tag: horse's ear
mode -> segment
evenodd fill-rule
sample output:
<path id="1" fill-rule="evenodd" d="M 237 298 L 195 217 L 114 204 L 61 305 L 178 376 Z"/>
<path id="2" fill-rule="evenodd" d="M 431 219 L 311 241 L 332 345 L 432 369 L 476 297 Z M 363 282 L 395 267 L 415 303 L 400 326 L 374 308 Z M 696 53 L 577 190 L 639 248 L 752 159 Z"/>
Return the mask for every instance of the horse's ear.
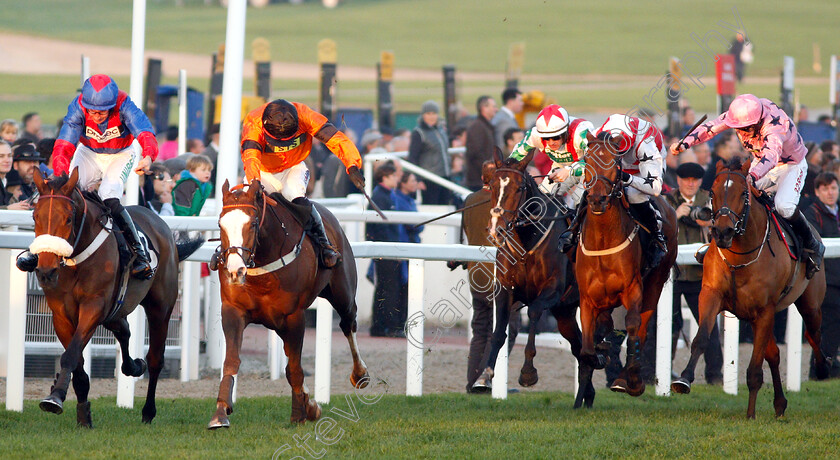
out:
<path id="1" fill-rule="evenodd" d="M 747 175 L 748 174 L 752 163 L 749 161 L 744 161 L 741 167 L 741 172 L 745 175 Z"/>
<path id="2" fill-rule="evenodd" d="M 495 147 L 493 151 L 493 158 L 497 168 L 501 168 L 503 165 L 503 161 L 502 154 L 501 150 L 497 147 Z"/>
<path id="3" fill-rule="evenodd" d="M 70 176 L 68 180 L 61 190 L 61 193 L 69 196 L 70 194 L 76 186 L 78 182 L 79 176 L 78 167 L 74 167 L 70 174 Z"/>
<path id="4" fill-rule="evenodd" d="M 258 179 L 254 178 L 250 183 L 248 189 L 249 194 L 252 194 L 255 198 L 261 196 L 263 191 L 262 188 L 261 183 Z"/>
<path id="5" fill-rule="evenodd" d="M 40 168 L 34 168 L 33 180 L 40 194 L 44 194 L 45 181 L 40 171 Z"/>
<path id="6" fill-rule="evenodd" d="M 725 164 L 723 160 L 721 159 L 717 161 L 716 168 L 716 172 L 720 173 L 719 172 L 725 169 Z"/>
<path id="7" fill-rule="evenodd" d="M 222 192 L 223 196 L 229 194 L 230 190 L 230 188 L 229 179 L 226 179 L 222 187 Z"/>

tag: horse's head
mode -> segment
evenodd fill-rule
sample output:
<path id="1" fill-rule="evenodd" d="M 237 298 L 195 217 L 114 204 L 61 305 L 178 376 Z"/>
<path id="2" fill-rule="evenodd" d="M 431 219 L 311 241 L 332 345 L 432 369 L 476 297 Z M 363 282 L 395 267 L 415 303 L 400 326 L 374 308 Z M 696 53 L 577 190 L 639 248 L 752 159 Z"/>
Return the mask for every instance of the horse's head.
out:
<path id="1" fill-rule="evenodd" d="M 488 230 L 489 235 L 496 241 L 497 245 L 502 245 L 507 235 L 511 233 L 519 216 L 520 208 L 526 201 L 528 197 L 529 188 L 534 182 L 527 173 L 526 169 L 534 155 L 534 150 L 519 162 L 511 158 L 502 161 L 499 151 L 494 151 L 495 171 L 489 183 L 491 194 L 491 201 L 492 205 Z"/>
<path id="2" fill-rule="evenodd" d="M 612 198 L 621 198 L 623 191 L 619 176 L 619 147 L 620 141 L 616 138 L 610 137 L 609 133 L 600 133 L 597 138 L 590 138 L 586 153 L 586 166 L 584 174 L 584 185 L 587 189 L 587 203 L 591 212 L 596 215 L 604 214 L 609 206 Z"/>
<path id="3" fill-rule="evenodd" d="M 717 163 L 715 179 L 710 194 L 712 198 L 713 217 L 711 229 L 711 235 L 719 248 L 731 248 L 733 237 L 741 235 L 745 232 L 751 203 L 750 190 L 747 179 L 750 166 L 750 162 L 741 162 L 740 158 L 736 157 L 726 163 L 721 160 Z"/>
<path id="4" fill-rule="evenodd" d="M 248 186 L 237 186 L 230 190 L 227 179 L 223 185 L 223 206 L 219 221 L 221 232 L 221 248 L 220 263 L 224 268 L 224 272 L 231 284 L 243 284 L 247 269 L 254 266 L 254 252 L 257 246 L 260 227 L 265 215 L 266 204 L 260 180 L 254 179 Z"/>
<path id="5" fill-rule="evenodd" d="M 75 198 L 82 199 L 80 192 L 76 197 L 73 196 L 78 180 L 78 171 L 75 167 L 69 176 L 65 175 L 49 180 L 44 179 L 37 168 L 34 173 L 34 182 L 40 195 L 33 212 L 36 238 L 30 246 L 30 251 L 39 255 L 36 273 L 39 281 L 43 287 L 54 288 L 58 281 L 58 269 L 64 259 L 70 257 L 74 250 L 75 245 L 82 230 L 75 217 L 81 212 Z"/>

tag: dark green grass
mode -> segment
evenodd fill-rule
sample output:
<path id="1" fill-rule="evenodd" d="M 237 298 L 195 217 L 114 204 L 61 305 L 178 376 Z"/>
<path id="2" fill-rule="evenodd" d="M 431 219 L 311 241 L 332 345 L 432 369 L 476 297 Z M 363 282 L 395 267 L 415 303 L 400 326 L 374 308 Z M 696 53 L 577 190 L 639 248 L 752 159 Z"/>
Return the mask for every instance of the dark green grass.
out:
<path id="1" fill-rule="evenodd" d="M 337 440 L 328 446 L 315 441 L 315 423 L 297 427 L 289 425 L 290 398 L 243 398 L 237 403 L 229 429 L 210 432 L 204 428 L 216 405 L 213 399 L 159 399 L 158 416 L 150 427 L 140 422 L 141 398 L 133 410 L 116 409 L 114 397 L 93 401 L 94 431 L 75 428 L 75 403 L 67 402 L 65 414 L 58 416 L 41 412 L 34 401 L 26 403 L 23 414 L 0 411 L 0 457 L 55 458 L 268 458 L 288 444 L 289 448 L 277 458 L 308 457 L 297 441 L 309 435 L 308 446 L 329 458 L 610 458 L 836 458 L 840 452 L 840 402 L 837 398 L 840 382 L 823 383 L 806 382 L 801 393 L 789 393 L 788 415 L 779 421 L 773 417 L 772 390 L 766 386 L 759 394 L 757 420 L 745 420 L 747 392 L 743 386 L 736 397 L 725 395 L 719 387 L 695 386 L 691 395 L 660 398 L 648 393 L 637 399 L 599 389 L 594 409 L 573 411 L 570 393 L 534 393 L 513 395 L 506 401 L 495 401 L 486 396 L 443 394 L 412 398 L 388 395 L 367 406 L 354 396 L 333 396 L 332 404 L 323 407 L 323 417 L 335 420 L 334 429 L 324 434 Z M 352 400 L 359 420 L 352 421 L 338 415 L 336 411 L 352 412 L 348 399 Z"/>

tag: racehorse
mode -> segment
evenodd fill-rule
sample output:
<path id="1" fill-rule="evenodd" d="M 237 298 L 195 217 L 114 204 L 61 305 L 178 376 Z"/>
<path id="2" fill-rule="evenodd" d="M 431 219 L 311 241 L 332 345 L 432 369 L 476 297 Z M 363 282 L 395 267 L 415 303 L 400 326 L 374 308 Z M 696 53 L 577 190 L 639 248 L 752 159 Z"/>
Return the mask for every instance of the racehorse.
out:
<path id="1" fill-rule="evenodd" d="M 619 177 L 620 166 L 616 143 L 607 135 L 602 134 L 596 139 L 591 139 L 587 148 L 584 182 L 587 186 L 586 209 L 576 252 L 575 272 L 580 292 L 580 317 L 583 340 L 581 360 L 590 364 L 589 376 L 581 376 L 583 380 L 591 380 L 591 369 L 604 367 L 601 358 L 595 355 L 595 336 L 596 322 L 604 321 L 613 308 L 623 305 L 627 310 L 625 321 L 627 332 L 627 356 L 625 366 L 611 386 L 612 390 L 638 396 L 644 392 L 645 384 L 639 375 L 641 347 L 645 340 L 648 322 L 655 311 L 661 292 L 677 256 L 677 229 L 675 211 L 661 196 L 653 198 L 663 218 L 663 232 L 667 240 L 667 253 L 658 266 L 643 275 L 642 271 L 645 249 L 639 237 L 640 227 L 630 215 L 623 187 Z"/>
<path id="2" fill-rule="evenodd" d="M 747 177 L 751 163 L 736 158 L 727 163 L 718 162 L 712 191 L 713 220 L 711 230 L 712 240 L 703 262 L 703 280 L 699 300 L 700 327 L 691 347 L 691 357 L 680 378 L 672 382 L 671 389 L 678 393 L 689 394 L 694 377 L 694 370 L 698 360 L 707 346 L 710 333 L 719 312 L 725 310 L 751 323 L 754 332 L 753 351 L 747 371 L 747 383 L 749 390 L 747 417 L 754 418 L 757 394 L 763 382 L 762 361 L 766 359 L 770 367 L 774 390 L 774 407 L 777 418 L 783 416 L 787 405 L 782 388 L 779 369 L 780 353 L 773 334 L 774 314 L 794 303 L 802 316 L 806 327 L 806 338 L 814 351 L 816 376 L 821 379 L 828 378 L 829 364 L 820 347 L 821 306 L 826 292 L 825 271 L 820 271 L 809 281 L 805 276 L 805 259 L 793 260 L 790 256 L 786 244 L 773 228 L 774 217 L 758 199 L 759 191 L 748 185 Z"/>
<path id="3" fill-rule="evenodd" d="M 570 277 L 568 258 L 559 250 L 559 236 L 565 229 L 565 220 L 561 215 L 566 208 L 538 190 L 537 184 L 525 170 L 533 157 L 533 152 L 518 162 L 512 159 L 503 160 L 495 151 L 496 170 L 490 183 L 491 205 L 488 233 L 497 249 L 496 265 L 498 278 L 503 289 L 496 295 L 496 322 L 490 351 L 484 372 L 476 384 L 485 385 L 492 379 L 496 358 L 506 338 L 511 307 L 518 301 L 528 306 L 529 334 L 519 382 L 524 386 L 534 385 L 539 378 L 533 362 L 536 353 L 535 340 L 536 326 L 544 311 L 549 310 L 556 318 L 559 332 L 570 342 L 573 355 L 577 358 L 581 347 L 581 333 L 576 320 L 577 297 L 567 293 L 566 288 L 574 284 Z M 594 402 L 595 390 L 590 382 L 580 385 L 574 405 L 575 409 L 584 404 L 590 408 Z M 582 374 L 586 364 L 580 363 Z"/>
<path id="4" fill-rule="evenodd" d="M 57 375 L 49 396 L 40 402 L 40 409 L 60 415 L 71 379 L 77 398 L 77 423 L 83 427 L 93 427 L 88 396 L 90 381 L 84 369 L 83 350 L 100 324 L 113 333 L 121 347 L 123 375 L 139 377 L 149 370 L 148 394 L 142 412 L 143 422 L 150 423 L 156 414 L 155 393 L 159 375 L 163 366 L 165 343 L 170 318 L 178 293 L 178 262 L 183 260 L 202 245 L 202 239 L 174 241 L 170 227 L 150 209 L 136 206 L 127 207 L 136 225 L 148 239 L 149 251 L 158 261 L 154 276 L 149 280 L 137 280 L 127 275 L 131 268 L 119 266 L 119 240 L 112 231 L 107 209 L 95 195 L 81 192 L 77 186 L 78 172 L 76 168 L 69 174 L 46 181 L 36 169 L 33 180 L 40 194 L 33 213 L 36 237 L 29 249 L 39 255 L 36 274 L 52 313 L 55 331 L 65 350 L 60 359 L 61 369 Z M 146 360 L 132 359 L 129 353 L 130 330 L 126 317 L 141 303 L 148 319 L 149 349 Z M 123 278 L 128 278 L 123 300 L 119 300 Z"/>
<path id="5" fill-rule="evenodd" d="M 216 411 L 208 426 L 209 430 L 230 426 L 229 415 L 233 412 L 232 389 L 240 363 L 239 355 L 244 329 L 250 323 L 260 324 L 276 332 L 283 340 L 288 362 L 285 375 L 292 389 L 291 423 L 302 423 L 317 420 L 322 412 L 319 405 L 310 398 L 305 385 L 301 359 L 305 325 L 304 312 L 318 296 L 327 299 L 340 316 L 340 326 L 349 343 L 353 362 L 350 380 L 355 388 L 364 388 L 369 381 L 366 365 L 360 356 L 356 339 L 356 318 L 357 306 L 355 300 L 357 277 L 352 249 L 337 220 L 325 207 L 313 202 L 322 217 L 330 239 L 343 256 L 343 260 L 329 270 L 319 266 L 315 247 L 291 210 L 265 194 L 259 181 L 255 179 L 247 186 L 238 186 L 230 189 L 227 180 L 223 186 L 223 207 L 219 221 L 221 232 L 221 250 L 219 261 L 222 324 L 226 341 L 226 352 Z"/>

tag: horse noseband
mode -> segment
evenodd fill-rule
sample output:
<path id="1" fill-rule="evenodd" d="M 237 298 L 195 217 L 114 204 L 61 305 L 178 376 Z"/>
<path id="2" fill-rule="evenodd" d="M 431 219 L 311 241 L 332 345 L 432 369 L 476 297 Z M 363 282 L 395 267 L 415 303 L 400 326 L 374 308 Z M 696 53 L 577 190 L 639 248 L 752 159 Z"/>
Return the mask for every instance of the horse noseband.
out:
<path id="1" fill-rule="evenodd" d="M 226 260 L 231 253 L 238 255 L 242 258 L 246 268 L 255 268 L 254 255 L 253 250 L 240 246 L 232 246 L 220 252 L 219 257 L 219 263 L 226 266 Z"/>

